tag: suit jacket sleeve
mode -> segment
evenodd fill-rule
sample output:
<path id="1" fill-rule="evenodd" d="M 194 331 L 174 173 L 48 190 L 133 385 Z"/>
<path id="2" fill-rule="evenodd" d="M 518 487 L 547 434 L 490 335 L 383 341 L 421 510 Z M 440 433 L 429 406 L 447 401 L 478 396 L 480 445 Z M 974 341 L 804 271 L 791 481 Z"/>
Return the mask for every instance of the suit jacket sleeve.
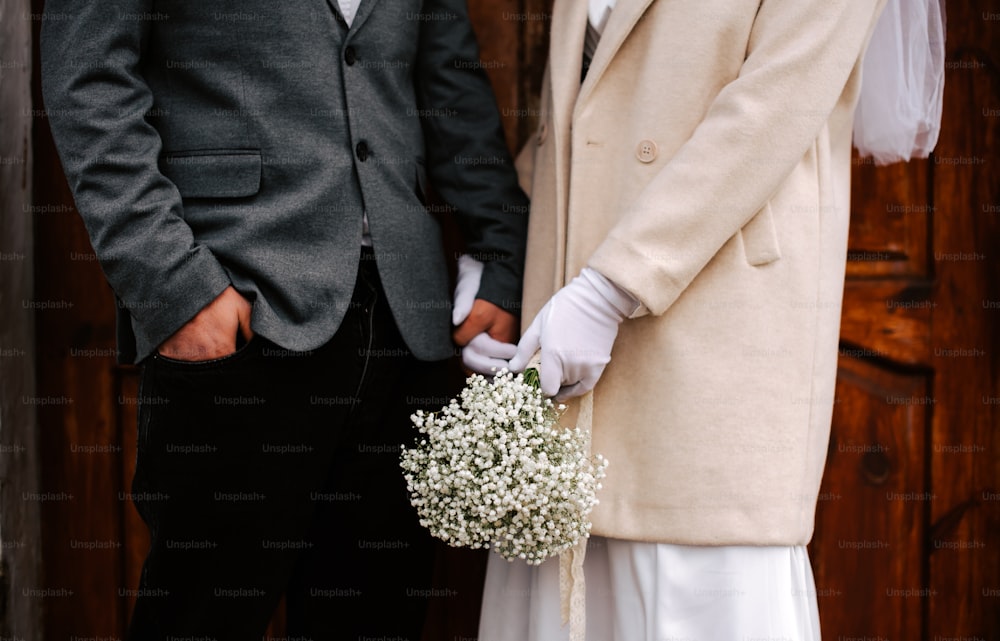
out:
<path id="1" fill-rule="evenodd" d="M 803 157 L 829 119 L 862 52 L 883 2 L 878 0 L 763 0 L 750 35 L 747 56 L 738 77 L 721 90 L 692 136 L 650 182 L 591 257 L 588 264 L 637 297 L 653 315 L 665 312 L 725 243 L 761 209 Z"/>
<path id="2" fill-rule="evenodd" d="M 148 20 L 167 17 L 155 14 L 152 0 L 114 2 L 47 0 L 45 11 L 73 15 L 73 19 L 44 21 L 41 38 L 42 90 L 52 132 L 78 209 L 84 221 L 100 264 L 120 301 L 152 344 L 160 344 L 231 283 L 225 271 L 208 249 L 194 242 L 192 231 L 182 218 L 182 202 L 177 188 L 157 169 L 162 140 L 144 116 L 153 106 L 153 98 L 141 75 Z"/>
<path id="3" fill-rule="evenodd" d="M 495 98 L 479 57 L 478 46 L 468 18 L 465 0 L 435 0 L 424 3 L 421 37 L 415 81 L 425 137 L 428 175 L 439 195 L 456 210 L 458 221 L 470 253 L 485 264 L 478 296 L 519 315 L 527 228 L 528 200 L 518 185 L 512 159 L 506 147 Z"/>

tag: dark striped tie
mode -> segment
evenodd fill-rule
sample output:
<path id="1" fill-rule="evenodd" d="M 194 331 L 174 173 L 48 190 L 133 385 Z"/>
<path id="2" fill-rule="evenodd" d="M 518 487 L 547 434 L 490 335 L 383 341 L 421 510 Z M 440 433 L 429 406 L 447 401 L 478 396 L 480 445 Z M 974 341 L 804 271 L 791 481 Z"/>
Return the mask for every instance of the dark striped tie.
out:
<path id="1" fill-rule="evenodd" d="M 581 84 L 585 78 L 600 39 L 600 34 L 588 20 L 586 30 L 584 48 L 583 63 L 581 77 Z"/>

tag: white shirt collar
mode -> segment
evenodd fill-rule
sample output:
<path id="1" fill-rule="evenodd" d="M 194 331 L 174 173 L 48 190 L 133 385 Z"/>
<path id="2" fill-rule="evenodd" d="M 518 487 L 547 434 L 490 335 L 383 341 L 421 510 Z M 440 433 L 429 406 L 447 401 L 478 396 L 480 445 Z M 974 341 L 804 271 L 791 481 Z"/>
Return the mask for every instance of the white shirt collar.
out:
<path id="1" fill-rule="evenodd" d="M 607 19 L 615 5 L 617 0 L 589 0 L 589 9 L 588 11 L 590 24 L 599 34 L 603 32 Z"/>
<path id="2" fill-rule="evenodd" d="M 346 23 L 350 26 L 356 13 L 358 3 L 359 5 L 360 0 L 338 0 L 339 7 Z"/>

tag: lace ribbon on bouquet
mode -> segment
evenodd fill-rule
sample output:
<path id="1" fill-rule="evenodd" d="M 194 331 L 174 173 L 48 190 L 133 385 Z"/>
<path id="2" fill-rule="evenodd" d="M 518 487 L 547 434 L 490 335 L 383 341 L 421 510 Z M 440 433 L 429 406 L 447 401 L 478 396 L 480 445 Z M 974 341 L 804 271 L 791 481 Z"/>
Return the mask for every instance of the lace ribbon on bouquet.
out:
<path id="1" fill-rule="evenodd" d="M 586 590 L 583 567 L 588 539 L 585 537 L 580 540 L 577 545 L 559 555 L 561 617 L 563 625 L 569 624 L 569 641 L 584 641 L 586 633 Z M 589 444 L 593 420 L 593 392 L 589 391 L 581 398 L 577 426 L 586 436 Z"/>
<path id="2" fill-rule="evenodd" d="M 854 144 L 861 156 L 873 156 L 875 164 L 882 165 L 918 158 L 926 158 L 936 145 L 941 125 L 944 77 L 945 0 L 889 0 L 873 32 L 863 63 L 862 87 L 855 113 Z"/>

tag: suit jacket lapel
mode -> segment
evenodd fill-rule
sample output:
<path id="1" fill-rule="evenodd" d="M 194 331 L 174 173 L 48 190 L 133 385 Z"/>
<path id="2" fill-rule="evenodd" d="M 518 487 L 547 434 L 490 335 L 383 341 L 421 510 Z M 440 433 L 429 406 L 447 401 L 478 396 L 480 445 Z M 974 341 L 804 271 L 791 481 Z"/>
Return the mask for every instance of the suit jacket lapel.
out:
<path id="1" fill-rule="evenodd" d="M 348 33 L 352 33 L 361 27 L 364 22 L 372 12 L 374 6 L 379 0 L 360 0 L 353 20 L 350 26 Z M 337 0 L 326 0 L 332 11 L 333 11 L 343 19 L 343 15 Z"/>
<path id="2" fill-rule="evenodd" d="M 577 106 L 582 104 L 593 89 L 628 35 L 653 0 L 618 0 L 609 17 L 586 77 L 580 89 L 576 101 Z M 579 4 L 586 6 L 585 0 L 574 0 Z"/>
<path id="3" fill-rule="evenodd" d="M 333 13 L 343 19 L 343 14 L 337 0 L 326 0 L 328 5 Z"/>
<path id="4" fill-rule="evenodd" d="M 350 33 L 357 31 L 365 22 L 372 12 L 375 5 L 377 4 L 378 0 L 360 0 L 360 1 L 350 28 Z"/>

